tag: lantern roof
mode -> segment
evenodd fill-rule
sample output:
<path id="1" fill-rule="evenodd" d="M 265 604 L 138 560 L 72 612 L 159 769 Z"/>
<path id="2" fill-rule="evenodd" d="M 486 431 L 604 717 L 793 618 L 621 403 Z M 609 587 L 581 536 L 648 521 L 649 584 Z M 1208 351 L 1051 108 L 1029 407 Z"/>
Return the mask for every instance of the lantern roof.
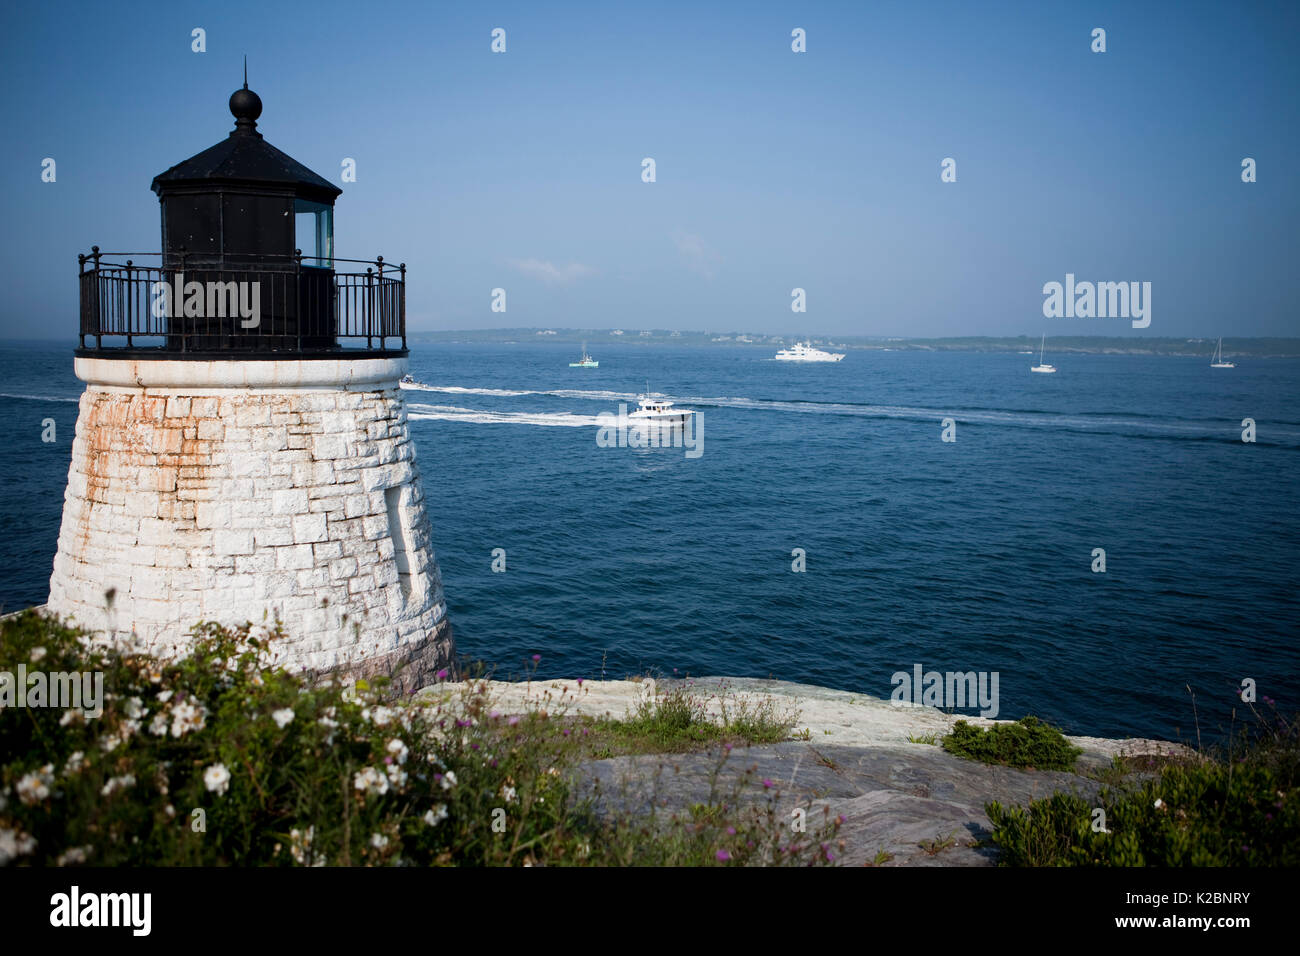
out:
<path id="1" fill-rule="evenodd" d="M 151 188 L 160 196 L 176 187 L 182 187 L 188 192 L 205 185 L 282 189 L 287 187 L 300 198 L 332 204 L 342 190 L 266 141 L 256 128 L 256 121 L 262 111 L 261 98 L 249 89 L 246 78 L 243 87 L 230 96 L 229 107 L 237 125 L 226 139 L 170 168 L 154 178 Z"/>

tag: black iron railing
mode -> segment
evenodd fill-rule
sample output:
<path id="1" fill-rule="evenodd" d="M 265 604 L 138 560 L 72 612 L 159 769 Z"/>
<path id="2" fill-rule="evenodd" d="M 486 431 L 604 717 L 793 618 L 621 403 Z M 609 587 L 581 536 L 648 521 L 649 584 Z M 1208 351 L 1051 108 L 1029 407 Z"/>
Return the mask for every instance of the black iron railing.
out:
<path id="1" fill-rule="evenodd" d="M 383 260 L 317 260 L 297 252 L 291 257 L 125 253 L 102 253 L 96 245 L 90 255 L 80 255 L 80 352 L 126 354 L 142 357 L 195 358 L 234 357 L 238 358 L 321 356 L 358 351 L 382 355 L 405 354 L 405 263 L 395 269 Z M 335 271 L 339 263 L 355 264 L 353 271 Z"/>

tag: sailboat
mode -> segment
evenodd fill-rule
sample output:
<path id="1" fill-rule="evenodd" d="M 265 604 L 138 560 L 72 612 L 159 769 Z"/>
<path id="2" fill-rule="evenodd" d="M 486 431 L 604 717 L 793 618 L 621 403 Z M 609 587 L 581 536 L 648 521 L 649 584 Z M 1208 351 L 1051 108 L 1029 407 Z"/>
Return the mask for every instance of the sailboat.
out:
<path id="1" fill-rule="evenodd" d="M 1210 368 L 1236 368 L 1234 363 L 1224 361 L 1222 354 L 1222 339 L 1220 336 L 1211 364 Z"/>
<path id="2" fill-rule="evenodd" d="M 1044 364 L 1043 358 L 1045 343 L 1045 332 L 1040 343 L 1040 360 L 1039 364 L 1031 367 L 1031 372 L 1040 373 L 1054 373 L 1058 370 L 1052 365 Z"/>
<path id="3" fill-rule="evenodd" d="M 586 341 L 583 344 L 582 358 L 577 362 L 569 363 L 569 367 L 582 368 L 598 368 L 599 362 L 595 360 L 588 354 L 587 350 Z"/>

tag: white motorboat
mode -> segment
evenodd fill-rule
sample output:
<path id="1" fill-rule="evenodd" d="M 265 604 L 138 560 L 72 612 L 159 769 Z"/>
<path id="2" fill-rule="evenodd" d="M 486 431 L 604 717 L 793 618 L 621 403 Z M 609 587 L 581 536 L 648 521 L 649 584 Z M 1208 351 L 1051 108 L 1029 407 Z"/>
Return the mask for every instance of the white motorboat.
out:
<path id="1" fill-rule="evenodd" d="M 695 413 L 695 410 L 677 408 L 672 401 L 656 397 L 649 391 L 648 382 L 646 392 L 640 399 L 636 410 L 628 413 L 628 423 L 640 427 L 683 427 Z"/>

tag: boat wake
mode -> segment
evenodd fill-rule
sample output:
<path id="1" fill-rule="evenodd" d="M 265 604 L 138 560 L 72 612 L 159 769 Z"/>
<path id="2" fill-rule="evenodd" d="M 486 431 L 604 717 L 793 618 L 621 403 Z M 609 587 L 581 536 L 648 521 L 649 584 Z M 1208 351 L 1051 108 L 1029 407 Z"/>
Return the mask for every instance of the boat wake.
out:
<path id="1" fill-rule="evenodd" d="M 674 400 L 697 409 L 721 409 L 898 420 L 935 423 L 950 416 L 962 424 L 998 427 L 1052 429 L 1153 439 L 1240 442 L 1240 427 L 1236 420 L 1212 420 L 1171 416 L 1148 418 L 1139 413 L 1123 411 L 1063 413 L 1040 409 L 1004 409 L 957 406 L 942 408 L 864 403 L 766 399 L 742 397 L 674 396 Z M 572 426 L 599 426 L 596 416 L 556 413 L 500 411 L 414 405 L 410 407 L 438 410 L 410 416 L 492 424 L 505 423 Z M 429 392 L 514 398 L 532 396 L 599 402 L 610 412 L 610 403 L 635 402 L 640 394 L 605 390 L 558 389 L 554 390 L 515 390 L 405 384 L 404 388 Z M 1256 444 L 1300 450 L 1300 425 L 1290 421 L 1269 421 Z"/>
<path id="2" fill-rule="evenodd" d="M 516 424 L 555 427 L 594 427 L 600 424 L 596 416 L 576 415 L 568 413 L 512 412 L 472 409 L 453 406 L 430 405 L 416 403 L 408 406 L 408 418 L 415 420 L 429 420 L 485 424 Z"/>

